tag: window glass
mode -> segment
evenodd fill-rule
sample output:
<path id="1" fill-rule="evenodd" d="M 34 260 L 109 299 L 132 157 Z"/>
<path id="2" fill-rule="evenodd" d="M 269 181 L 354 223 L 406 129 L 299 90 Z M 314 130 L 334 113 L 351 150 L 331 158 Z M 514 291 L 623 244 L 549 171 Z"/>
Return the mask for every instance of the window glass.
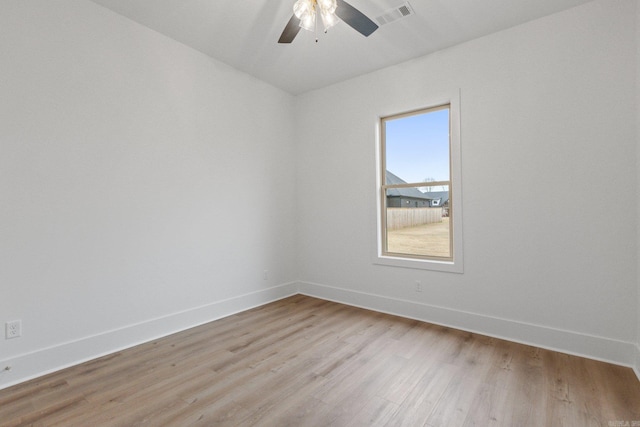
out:
<path id="1" fill-rule="evenodd" d="M 428 181 L 450 181 L 449 144 L 449 108 L 442 109 L 396 118 L 385 119 L 385 156 L 387 169 L 405 182 L 414 183 Z"/>
<path id="2" fill-rule="evenodd" d="M 451 153 L 450 130 L 450 105 L 445 105 L 390 117 L 381 118 L 382 142 L 382 176 L 381 218 L 382 255 L 449 261 L 453 261 L 453 225 L 450 219 L 451 203 Z"/>

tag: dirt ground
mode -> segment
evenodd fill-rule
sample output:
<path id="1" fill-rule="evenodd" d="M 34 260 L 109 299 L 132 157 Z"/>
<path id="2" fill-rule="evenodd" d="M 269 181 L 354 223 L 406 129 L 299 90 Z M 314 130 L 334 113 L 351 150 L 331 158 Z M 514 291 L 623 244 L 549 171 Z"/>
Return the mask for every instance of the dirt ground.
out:
<path id="1" fill-rule="evenodd" d="M 388 252 L 404 254 L 420 255 L 446 257 L 450 257 L 449 234 L 449 218 L 444 217 L 441 223 L 428 224 L 416 227 L 404 228 L 399 230 L 389 231 L 387 236 L 388 246 Z"/>

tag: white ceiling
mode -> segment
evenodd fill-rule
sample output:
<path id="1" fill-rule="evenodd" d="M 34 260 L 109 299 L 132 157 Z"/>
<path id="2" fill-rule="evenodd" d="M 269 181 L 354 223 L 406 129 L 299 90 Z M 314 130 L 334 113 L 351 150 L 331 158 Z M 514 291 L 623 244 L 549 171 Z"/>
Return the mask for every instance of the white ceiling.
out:
<path id="1" fill-rule="evenodd" d="M 299 94 L 417 57 L 584 3 L 589 0 L 409 0 L 415 14 L 385 25 L 366 38 L 342 22 L 330 29 L 327 34 L 320 33 L 318 44 L 313 33 L 301 30 L 292 44 L 278 44 L 277 40 L 292 14 L 293 0 L 91 0 L 191 47 L 293 94 Z M 405 0 L 347 0 L 352 5 L 372 19 L 391 9 L 403 4 Z"/>

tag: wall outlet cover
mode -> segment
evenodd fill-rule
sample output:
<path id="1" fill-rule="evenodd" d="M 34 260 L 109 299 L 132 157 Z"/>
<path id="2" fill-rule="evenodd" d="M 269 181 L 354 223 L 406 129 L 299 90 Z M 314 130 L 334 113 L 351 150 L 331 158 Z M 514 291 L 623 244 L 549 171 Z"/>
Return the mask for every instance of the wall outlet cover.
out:
<path id="1" fill-rule="evenodd" d="M 22 331 L 21 320 L 14 320 L 16 321 L 12 321 L 6 322 L 5 329 L 5 338 L 8 339 L 16 338 L 21 336 L 22 335 Z"/>

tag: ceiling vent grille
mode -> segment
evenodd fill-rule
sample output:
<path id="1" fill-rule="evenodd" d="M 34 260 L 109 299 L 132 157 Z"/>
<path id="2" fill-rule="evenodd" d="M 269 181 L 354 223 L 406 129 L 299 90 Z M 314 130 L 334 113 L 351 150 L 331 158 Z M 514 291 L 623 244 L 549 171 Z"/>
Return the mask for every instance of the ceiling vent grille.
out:
<path id="1" fill-rule="evenodd" d="M 405 3 L 395 8 L 388 10 L 381 15 L 376 17 L 375 19 L 380 26 L 388 24 L 397 20 L 414 14 L 414 12 L 409 2 L 405 2 Z"/>

